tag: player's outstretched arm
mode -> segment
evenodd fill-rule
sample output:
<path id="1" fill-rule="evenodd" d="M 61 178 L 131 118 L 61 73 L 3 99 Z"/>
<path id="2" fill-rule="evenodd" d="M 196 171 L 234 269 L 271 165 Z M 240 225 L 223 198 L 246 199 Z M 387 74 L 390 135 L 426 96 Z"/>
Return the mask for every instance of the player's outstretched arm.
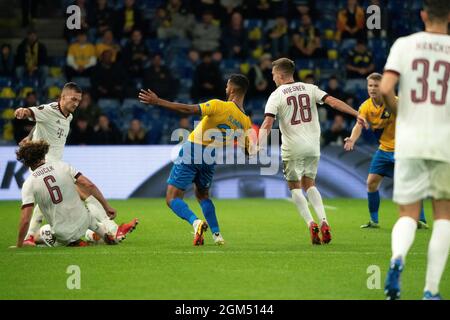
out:
<path id="1" fill-rule="evenodd" d="M 110 218 L 110 219 L 114 219 L 116 217 L 117 213 L 115 209 L 111 207 L 101 192 L 94 183 L 89 180 L 89 179 L 82 175 L 78 177 L 76 181 L 76 185 L 82 189 L 82 191 L 90 195 L 93 195 L 102 205 L 106 212 Z"/>
<path id="2" fill-rule="evenodd" d="M 266 115 L 262 124 L 259 131 L 258 138 L 258 150 L 265 149 L 266 149 L 268 140 L 268 137 L 273 126 L 275 119 L 274 117 Z"/>
<path id="3" fill-rule="evenodd" d="M 166 109 L 184 114 L 191 115 L 200 115 L 201 113 L 200 109 L 198 105 L 191 105 L 179 103 L 171 102 L 160 98 L 153 92 L 149 89 L 145 90 L 141 90 L 138 97 L 141 103 L 152 105 L 155 105 L 166 108 Z"/>
<path id="4" fill-rule="evenodd" d="M 23 208 L 22 208 L 21 212 L 21 216 L 19 226 L 18 236 L 17 243 L 17 248 L 19 248 L 23 246 L 23 242 L 27 233 L 31 219 L 31 218 L 33 211 L 33 206 L 31 205 Z"/>
<path id="5" fill-rule="evenodd" d="M 398 101 L 395 94 L 395 87 L 399 80 L 399 76 L 392 72 L 386 71 L 388 72 L 384 72 L 380 85 L 380 91 L 383 97 L 385 104 L 389 110 L 395 114 L 397 114 L 397 105 Z"/>
<path id="6" fill-rule="evenodd" d="M 17 119 L 25 119 L 33 117 L 33 114 L 31 110 L 27 108 L 19 108 L 17 109 L 16 109 L 14 114 Z"/>
<path id="7" fill-rule="evenodd" d="M 342 112 L 346 113 L 355 117 L 358 123 L 362 126 L 367 129 L 368 127 L 367 121 L 363 117 L 359 115 L 359 113 L 350 106 L 341 100 L 331 96 L 327 96 L 323 103 L 325 103 L 335 109 Z"/>
<path id="8" fill-rule="evenodd" d="M 357 123 L 356 123 L 352 130 L 351 136 L 344 139 L 344 140 L 345 141 L 344 148 L 346 151 L 350 151 L 354 149 L 354 146 L 356 142 L 359 138 L 362 132 L 363 127 L 362 126 L 361 124 Z"/>

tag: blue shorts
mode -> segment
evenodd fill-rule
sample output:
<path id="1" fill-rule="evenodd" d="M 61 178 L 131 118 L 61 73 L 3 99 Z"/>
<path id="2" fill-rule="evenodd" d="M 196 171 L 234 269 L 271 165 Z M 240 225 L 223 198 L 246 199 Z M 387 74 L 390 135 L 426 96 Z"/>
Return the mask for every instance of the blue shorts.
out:
<path id="1" fill-rule="evenodd" d="M 388 152 L 378 149 L 374 155 L 369 169 L 369 173 L 388 177 L 393 178 L 394 172 L 394 166 L 395 162 L 394 157 L 394 152 Z"/>
<path id="2" fill-rule="evenodd" d="M 206 161 L 201 158 L 194 159 L 194 154 L 201 157 L 199 149 L 203 153 L 206 148 L 201 146 L 197 151 L 193 151 L 194 144 L 188 142 L 180 149 L 179 155 L 172 168 L 167 183 L 174 186 L 179 189 L 185 190 L 193 183 L 201 190 L 205 190 L 210 188 L 215 170 L 215 164 L 211 157 Z M 212 156 L 214 156 L 214 152 L 212 152 Z"/>

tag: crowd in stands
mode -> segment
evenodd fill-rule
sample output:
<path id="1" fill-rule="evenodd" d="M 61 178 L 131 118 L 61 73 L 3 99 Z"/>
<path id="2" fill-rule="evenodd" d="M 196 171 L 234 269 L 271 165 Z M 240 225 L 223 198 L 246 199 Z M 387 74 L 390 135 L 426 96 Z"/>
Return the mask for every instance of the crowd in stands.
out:
<path id="1" fill-rule="evenodd" d="M 150 88 L 163 98 L 191 103 L 195 103 L 213 98 L 225 98 L 225 81 L 230 74 L 240 72 L 248 75 L 250 86 L 245 106 L 256 125 L 262 122 L 265 102 L 275 87 L 271 72 L 271 61 L 284 55 L 296 61 L 298 80 L 315 84 L 356 108 L 367 98 L 365 78 L 374 71 L 382 71 L 391 43 L 396 37 L 422 29 L 416 16 L 421 7 L 419 1 L 345 0 L 245 0 L 92 0 L 61 0 L 62 8 L 75 3 L 81 10 L 81 30 L 60 29 L 67 42 L 67 53 L 65 57 L 48 57 L 46 46 L 39 40 L 39 31 L 30 27 L 26 37 L 15 51 L 6 43 L 1 46 L 0 65 L 0 132 L 4 143 L 18 142 L 31 127 L 31 122 L 13 120 L 10 109 L 56 100 L 65 81 L 76 81 L 85 91 L 82 102 L 75 114 L 68 144 L 151 144 L 170 143 L 171 130 L 181 127 L 191 128 L 194 119 L 179 117 L 161 110 L 144 106 L 136 100 L 140 88 Z M 320 107 L 319 111 L 324 144 L 341 143 L 353 125 L 352 119 L 337 113 L 329 108 Z M 374 4 L 383 7 L 381 30 L 366 29 L 366 8 Z M 397 24 L 395 18 L 400 14 L 404 20 L 408 12 L 411 23 Z"/>

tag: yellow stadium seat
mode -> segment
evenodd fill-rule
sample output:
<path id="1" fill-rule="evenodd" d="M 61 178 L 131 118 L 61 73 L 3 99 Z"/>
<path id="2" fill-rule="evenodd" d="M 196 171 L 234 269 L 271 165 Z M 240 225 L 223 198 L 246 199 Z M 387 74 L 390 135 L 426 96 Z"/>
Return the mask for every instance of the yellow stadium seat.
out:
<path id="1" fill-rule="evenodd" d="M 59 97 L 61 93 L 61 89 L 60 88 L 55 86 L 50 86 L 48 90 L 48 98 L 53 99 L 55 99 Z"/>
<path id="2" fill-rule="evenodd" d="M 250 64 L 248 63 L 242 63 L 240 66 L 240 72 L 243 74 L 248 74 L 248 73 L 250 69 Z"/>
<path id="3" fill-rule="evenodd" d="M 1 118 L 5 120 L 11 120 L 15 118 L 14 113 L 15 110 L 11 108 L 6 108 L 8 109 L 3 110 L 1 114 Z"/>
<path id="4" fill-rule="evenodd" d="M 0 94 L 0 98 L 9 99 L 11 99 L 16 98 L 16 94 L 12 88 L 10 87 L 5 87 L 1 89 Z"/>
<path id="5" fill-rule="evenodd" d="M 304 80 L 305 77 L 309 74 L 313 74 L 313 75 L 315 74 L 314 70 L 310 69 L 302 69 L 298 71 L 298 75 L 299 79 Z"/>
<path id="6" fill-rule="evenodd" d="M 63 75 L 62 68 L 60 67 L 50 67 L 49 70 L 49 75 L 54 78 L 61 78 Z"/>
<path id="7" fill-rule="evenodd" d="M 334 30 L 330 29 L 326 29 L 324 32 L 324 38 L 328 40 L 333 40 L 335 39 L 335 35 Z"/>
<path id="8" fill-rule="evenodd" d="M 337 60 L 338 58 L 338 51 L 334 49 L 329 49 L 327 52 L 328 56 L 328 59 L 333 60 Z"/>
<path id="9" fill-rule="evenodd" d="M 14 139 L 14 131 L 13 126 L 11 121 L 8 121 L 8 122 L 4 124 L 3 129 L 3 137 L 2 137 L 4 141 L 13 141 Z"/>
<path id="10" fill-rule="evenodd" d="M 24 87 L 20 90 L 19 97 L 21 98 L 25 98 L 28 93 L 33 91 L 35 90 L 31 87 Z"/>
<path id="11" fill-rule="evenodd" d="M 260 28 L 258 27 L 254 27 L 248 34 L 249 41 L 250 40 L 260 40 L 262 37 L 262 32 Z"/>

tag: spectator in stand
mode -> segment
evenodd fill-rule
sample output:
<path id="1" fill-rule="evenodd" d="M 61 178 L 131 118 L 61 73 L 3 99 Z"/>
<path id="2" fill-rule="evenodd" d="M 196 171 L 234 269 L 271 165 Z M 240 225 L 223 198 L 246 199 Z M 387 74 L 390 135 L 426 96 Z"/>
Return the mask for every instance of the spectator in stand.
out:
<path id="1" fill-rule="evenodd" d="M 167 5 L 165 9 L 165 13 L 167 18 L 161 27 L 157 29 L 158 38 L 162 39 L 173 38 L 186 38 L 191 30 L 192 30 L 195 23 L 195 18 L 193 14 L 191 14 L 183 4 L 182 0 L 169 0 Z"/>
<path id="2" fill-rule="evenodd" d="M 365 16 L 364 9 L 358 5 L 358 0 L 348 0 L 346 8 L 341 9 L 338 13 L 337 20 L 337 31 L 336 36 L 338 41 L 345 39 L 365 39 L 366 36 L 364 31 L 365 25 Z"/>
<path id="3" fill-rule="evenodd" d="M 343 116 L 343 115 L 340 114 L 336 115 L 332 124 L 330 128 L 324 132 L 323 139 L 323 145 L 325 146 L 329 144 L 343 146 L 345 137 L 346 138 L 347 137 L 352 133 L 347 129 L 347 125 Z"/>
<path id="4" fill-rule="evenodd" d="M 75 120 L 71 122 L 75 124 L 73 125 L 70 133 L 67 140 L 67 144 L 72 145 L 88 145 L 93 143 L 94 137 L 94 132 L 87 119 L 81 116 Z"/>
<path id="5" fill-rule="evenodd" d="M 200 52 L 213 51 L 219 49 L 221 33 L 220 27 L 213 23 L 214 15 L 209 11 L 205 11 L 202 16 L 202 21 L 195 24 L 192 33 L 192 39 L 193 37 L 192 45 L 194 49 Z"/>
<path id="6" fill-rule="evenodd" d="M 246 18 L 255 19 L 260 19 L 267 20 L 273 17 L 271 2 L 270 0 L 246 0 L 245 2 L 244 0 L 245 16 Z"/>
<path id="7" fill-rule="evenodd" d="M 179 128 L 184 129 L 188 131 L 192 131 L 192 128 L 190 119 L 187 117 L 181 117 L 179 121 Z"/>
<path id="8" fill-rule="evenodd" d="M 1 45 L 0 60 L 0 76 L 5 77 L 13 77 L 14 75 L 14 59 L 11 47 L 11 45 L 5 43 Z"/>
<path id="9" fill-rule="evenodd" d="M 127 44 L 123 50 L 122 56 L 122 60 L 127 72 L 130 77 L 134 78 L 143 77 L 144 72 L 144 68 L 148 67 L 150 53 L 143 41 L 143 36 L 141 30 L 134 30 L 131 35 L 131 40 Z"/>
<path id="10" fill-rule="evenodd" d="M 96 53 L 97 59 L 99 59 L 103 52 L 107 50 L 111 50 L 112 54 L 112 62 L 116 62 L 118 53 L 119 53 L 121 48 L 120 47 L 116 42 L 115 44 L 113 32 L 111 30 L 107 30 L 103 33 L 102 38 L 102 40 L 96 44 L 95 49 L 96 47 Z"/>
<path id="11" fill-rule="evenodd" d="M 35 124 L 34 122 L 27 119 L 20 119 L 14 118 L 12 121 L 13 126 L 14 138 L 17 144 L 23 139 L 28 136 Z M 39 105 L 36 92 L 32 91 L 27 93 L 24 101 L 23 108 L 27 108 Z"/>
<path id="12" fill-rule="evenodd" d="M 306 14 L 307 14 L 313 19 L 317 18 L 316 17 L 315 3 L 314 0 L 292 0 L 292 3 L 291 1 L 292 6 L 290 10 L 289 10 L 291 14 L 290 17 L 292 19 L 298 19 L 298 16 L 302 16 Z"/>
<path id="13" fill-rule="evenodd" d="M 309 14 L 304 14 L 301 19 L 301 25 L 298 30 L 296 30 L 292 38 L 293 45 L 291 49 L 291 55 L 294 59 L 297 58 L 325 58 L 327 53 L 324 49 L 321 44 L 320 31 L 313 26 L 311 18 Z"/>
<path id="14" fill-rule="evenodd" d="M 97 61 L 94 45 L 88 41 L 86 32 L 84 30 L 80 30 L 76 38 L 76 41 L 69 46 L 68 50 L 67 59 L 66 74 L 69 81 L 73 77 L 89 77 L 91 73 L 92 68 L 96 65 Z"/>
<path id="15" fill-rule="evenodd" d="M 100 63 L 96 66 L 92 73 L 91 82 L 93 90 L 93 93 L 96 99 L 101 98 L 110 98 L 123 99 L 124 89 L 124 85 L 127 81 L 126 80 L 126 76 L 124 71 L 120 64 L 114 63 L 112 61 L 112 51 L 107 50 L 102 53 L 100 60 Z"/>
<path id="16" fill-rule="evenodd" d="M 372 53 L 368 49 L 364 40 L 359 39 L 354 49 L 353 49 L 348 53 L 347 60 L 346 68 L 347 72 L 347 78 L 354 79 L 364 79 L 375 70 L 375 66 L 373 62 Z"/>
<path id="17" fill-rule="evenodd" d="M 96 124 L 101 113 L 101 109 L 93 102 L 92 97 L 89 91 L 83 91 L 82 99 L 79 105 L 73 115 L 73 122 L 79 118 L 85 119 L 88 123 L 91 128 Z"/>
<path id="18" fill-rule="evenodd" d="M 248 53 L 247 50 L 247 31 L 243 25 L 243 18 L 240 12 L 234 12 L 231 16 L 231 20 L 229 25 L 224 30 L 222 38 L 222 52 L 226 58 L 241 59 L 245 59 Z"/>
<path id="19" fill-rule="evenodd" d="M 172 73 L 167 67 L 163 65 L 161 54 L 157 53 L 152 56 L 151 66 L 148 69 L 144 70 L 144 87 L 149 88 L 162 98 L 169 100 L 173 100 L 176 96 L 178 91 L 178 81 L 172 77 Z"/>
<path id="20" fill-rule="evenodd" d="M 98 120 L 97 124 L 94 128 L 94 136 L 92 144 L 99 145 L 116 145 L 122 143 L 121 134 L 117 128 L 110 120 L 106 115 L 101 115 Z"/>
<path id="21" fill-rule="evenodd" d="M 259 64 L 253 65 L 250 69 L 248 75 L 249 83 L 248 98 L 256 98 L 267 99 L 270 95 L 276 88 L 274 81 L 273 83 L 272 66 L 272 58 L 270 54 L 264 54 L 260 57 Z"/>
<path id="22" fill-rule="evenodd" d="M 225 8 L 226 15 L 231 16 L 233 12 L 241 11 L 244 0 L 220 0 L 220 3 L 223 8 Z"/>
<path id="23" fill-rule="evenodd" d="M 196 18 L 199 19 L 202 17 L 205 12 L 210 12 L 214 17 L 220 21 L 226 21 L 227 17 L 225 8 L 220 5 L 220 1 L 218 0 L 192 0 L 189 5 L 189 7 L 195 15 L 196 13 Z"/>
<path id="24" fill-rule="evenodd" d="M 148 139 L 146 130 L 142 127 L 141 121 L 137 119 L 136 119 L 131 120 L 131 121 L 124 140 L 124 144 L 129 145 L 143 145 L 148 144 Z"/>
<path id="25" fill-rule="evenodd" d="M 129 37 L 131 33 L 134 29 L 138 29 L 142 30 L 143 24 L 143 20 L 142 16 L 141 11 L 136 5 L 134 0 L 125 0 L 124 3 L 124 8 L 123 8 L 117 12 L 117 24 L 116 24 L 118 28 L 116 34 L 118 39 L 119 38 Z"/>
<path id="26" fill-rule="evenodd" d="M 202 101 L 207 100 L 213 98 L 222 98 L 224 95 L 224 90 L 222 78 L 222 73 L 217 65 L 212 61 L 211 53 L 205 52 L 203 54 L 202 61 L 196 68 L 194 73 L 193 84 L 191 90 L 191 98 L 197 101 Z"/>
<path id="27" fill-rule="evenodd" d="M 311 73 L 309 73 L 304 77 L 303 82 L 308 84 L 312 84 L 314 85 L 316 81 L 315 76 Z"/>
<path id="28" fill-rule="evenodd" d="M 96 36 L 103 35 L 106 30 L 112 30 L 113 26 L 114 16 L 114 12 L 108 5 L 107 0 L 96 0 L 96 3 L 92 10 L 88 11 L 88 18 L 89 24 L 91 28 L 96 28 Z"/>
<path id="29" fill-rule="evenodd" d="M 288 54 L 289 50 L 289 46 L 288 27 L 287 19 L 283 16 L 276 17 L 275 26 L 268 32 L 267 39 L 266 49 L 270 48 L 272 56 L 276 58 L 283 56 Z"/>
<path id="30" fill-rule="evenodd" d="M 40 85 L 44 85 L 46 79 L 48 74 L 47 50 L 44 44 L 39 41 L 35 30 L 29 30 L 26 38 L 18 46 L 15 60 L 16 66 L 16 76 L 19 80 L 26 76 L 31 77 L 38 77 Z"/>
<path id="31" fill-rule="evenodd" d="M 150 37 L 153 38 L 157 38 L 162 39 L 169 38 L 169 31 L 168 31 L 171 27 L 171 23 L 170 18 L 166 9 L 164 6 L 159 6 L 156 10 L 150 22 Z M 178 32 L 176 29 L 174 32 Z"/>
<path id="32" fill-rule="evenodd" d="M 326 91 L 329 95 L 346 102 L 347 104 L 348 102 L 347 101 L 350 97 L 350 95 L 346 93 L 340 88 L 338 78 L 334 75 L 329 78 L 327 87 Z M 336 115 L 342 115 L 346 121 L 348 125 L 353 119 L 354 118 L 344 113 L 342 113 L 333 108 L 327 108 L 327 120 L 332 121 L 334 120 Z M 348 105 L 352 106 L 352 104 Z"/>

